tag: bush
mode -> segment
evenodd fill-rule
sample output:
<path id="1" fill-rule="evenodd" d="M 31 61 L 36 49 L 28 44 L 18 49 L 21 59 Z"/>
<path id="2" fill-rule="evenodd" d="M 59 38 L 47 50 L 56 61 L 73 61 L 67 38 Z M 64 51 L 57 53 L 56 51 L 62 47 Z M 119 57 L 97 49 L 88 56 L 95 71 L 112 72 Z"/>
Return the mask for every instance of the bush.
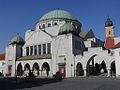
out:
<path id="1" fill-rule="evenodd" d="M 35 78 L 35 76 L 31 71 L 30 73 L 29 71 L 28 76 L 25 77 L 27 78 Z"/>
<path id="2" fill-rule="evenodd" d="M 58 79 L 62 79 L 62 75 L 58 70 L 54 76 L 53 74 L 53 78 Z"/>
<path id="3" fill-rule="evenodd" d="M 3 75 L 0 71 L 0 76 L 4 76 Z"/>

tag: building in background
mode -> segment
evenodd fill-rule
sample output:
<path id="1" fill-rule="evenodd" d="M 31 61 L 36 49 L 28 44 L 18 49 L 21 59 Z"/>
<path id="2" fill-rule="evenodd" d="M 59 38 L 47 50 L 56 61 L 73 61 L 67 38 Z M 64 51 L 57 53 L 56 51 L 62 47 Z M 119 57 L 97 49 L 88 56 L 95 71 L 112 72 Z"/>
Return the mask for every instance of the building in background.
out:
<path id="1" fill-rule="evenodd" d="M 18 35 L 12 38 L 12 39 L 8 46 L 6 46 L 6 54 L 5 58 L 6 62 L 6 74 L 9 76 L 24 76 L 28 75 L 29 72 L 31 72 L 35 75 L 41 77 L 51 77 L 59 71 L 62 75 L 64 77 L 86 76 L 93 75 L 114 76 L 119 76 L 119 69 L 120 63 L 118 62 L 116 65 L 116 60 L 119 61 L 117 57 L 119 57 L 117 53 L 119 53 L 120 49 L 116 51 L 119 47 L 120 38 L 114 38 L 114 33 L 113 22 L 108 17 L 106 23 L 105 21 L 106 34 L 106 38 L 105 47 L 103 42 L 104 41 L 102 41 L 96 37 L 91 29 L 89 30 L 81 30 L 82 23 L 79 21 L 72 15 L 68 12 L 64 10 L 54 10 L 47 13 L 40 18 L 37 23 L 34 29 L 35 30 L 30 29 L 25 32 L 25 40 L 21 37 Z M 118 70 L 117 72 L 115 71 Z"/>
<path id="2" fill-rule="evenodd" d="M 0 76 L 5 76 L 5 54 L 3 53 L 4 54 L 0 54 Z"/>

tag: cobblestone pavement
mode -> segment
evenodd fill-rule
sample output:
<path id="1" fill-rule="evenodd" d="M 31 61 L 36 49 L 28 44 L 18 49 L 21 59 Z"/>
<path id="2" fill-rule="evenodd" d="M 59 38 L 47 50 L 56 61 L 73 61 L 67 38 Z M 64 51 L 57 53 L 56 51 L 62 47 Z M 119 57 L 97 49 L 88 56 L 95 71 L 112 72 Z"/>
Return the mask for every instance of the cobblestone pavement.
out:
<path id="1" fill-rule="evenodd" d="M 19 79 L 13 78 L 0 78 L 0 90 L 120 90 L 120 79 L 116 78 L 108 77 L 76 77 L 74 78 L 67 78 L 62 80 L 48 79 L 39 78 L 35 79 L 27 80 L 24 78 L 17 78 Z"/>

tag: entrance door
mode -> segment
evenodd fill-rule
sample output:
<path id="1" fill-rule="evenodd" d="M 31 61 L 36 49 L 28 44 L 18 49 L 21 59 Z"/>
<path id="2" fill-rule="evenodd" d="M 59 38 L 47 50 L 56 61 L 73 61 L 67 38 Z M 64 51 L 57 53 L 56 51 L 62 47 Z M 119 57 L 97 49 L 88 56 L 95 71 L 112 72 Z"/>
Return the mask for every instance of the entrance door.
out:
<path id="1" fill-rule="evenodd" d="M 65 77 L 65 65 L 59 65 L 59 72 L 63 75 L 61 76 Z"/>
<path id="2" fill-rule="evenodd" d="M 8 65 L 8 76 L 11 76 L 12 69 L 12 65 Z"/>

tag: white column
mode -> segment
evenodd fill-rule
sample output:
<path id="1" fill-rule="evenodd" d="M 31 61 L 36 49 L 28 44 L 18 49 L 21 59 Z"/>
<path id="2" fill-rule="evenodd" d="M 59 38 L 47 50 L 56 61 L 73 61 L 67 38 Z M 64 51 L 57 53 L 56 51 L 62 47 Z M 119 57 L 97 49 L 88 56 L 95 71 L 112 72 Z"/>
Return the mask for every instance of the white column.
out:
<path id="1" fill-rule="evenodd" d="M 107 71 L 108 73 L 107 72 L 107 77 L 110 77 L 110 69 L 108 67 Z"/>
<path id="2" fill-rule="evenodd" d="M 87 76 L 87 72 L 85 68 L 84 70 L 84 76 L 86 77 Z"/>
<path id="3" fill-rule="evenodd" d="M 29 48 L 29 55 L 27 56 L 30 56 L 30 45 Z"/>
<path id="4" fill-rule="evenodd" d="M 41 54 L 43 54 L 43 44 L 41 44 Z"/>
<path id="5" fill-rule="evenodd" d="M 74 77 L 76 77 L 76 69 L 74 69 Z"/>
<path id="6" fill-rule="evenodd" d="M 39 55 L 39 50 L 38 45 L 36 45 L 37 49 L 37 55 Z"/>
<path id="7" fill-rule="evenodd" d="M 31 55 L 35 55 L 35 45 L 33 45 L 33 54 Z"/>
<path id="8" fill-rule="evenodd" d="M 47 42 L 46 45 L 46 54 L 48 54 Z"/>

